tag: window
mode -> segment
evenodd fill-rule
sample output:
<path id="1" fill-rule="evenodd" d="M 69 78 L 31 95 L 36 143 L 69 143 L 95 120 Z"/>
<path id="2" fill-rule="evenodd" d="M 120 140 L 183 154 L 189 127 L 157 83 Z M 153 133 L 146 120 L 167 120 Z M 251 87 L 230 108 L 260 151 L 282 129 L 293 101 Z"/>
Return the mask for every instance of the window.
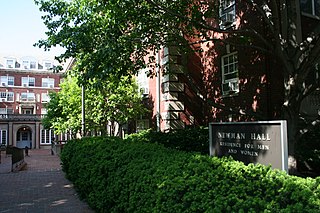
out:
<path id="1" fill-rule="evenodd" d="M 223 30 L 224 29 L 231 27 L 235 21 L 236 16 L 235 15 L 235 0 L 221 0 L 220 3 L 220 26 Z"/>
<path id="2" fill-rule="evenodd" d="M 44 103 L 51 101 L 50 100 L 49 94 L 47 93 L 42 93 L 41 96 L 41 102 Z"/>
<path id="3" fill-rule="evenodd" d="M 36 69 L 36 62 L 35 61 L 31 61 L 30 64 L 30 69 Z"/>
<path id="4" fill-rule="evenodd" d="M 7 77 L 8 76 L 1 76 L 1 86 L 6 86 L 8 84 Z"/>
<path id="5" fill-rule="evenodd" d="M 9 102 L 13 102 L 14 100 L 14 93 L 12 92 L 0 92 L 0 102 L 4 102 L 8 101 Z"/>
<path id="6" fill-rule="evenodd" d="M 222 94 L 225 95 L 231 95 L 235 94 L 239 92 L 239 86 L 238 67 L 238 63 L 237 52 L 235 52 L 224 56 L 223 55 L 221 60 L 222 66 Z"/>
<path id="7" fill-rule="evenodd" d="M 14 92 L 7 92 L 7 101 L 9 102 L 13 102 L 14 100 Z"/>
<path id="8" fill-rule="evenodd" d="M 29 69 L 30 67 L 29 61 L 24 60 L 22 63 L 24 69 Z"/>
<path id="9" fill-rule="evenodd" d="M 51 144 L 52 141 L 54 136 L 54 133 L 52 129 L 41 129 L 41 136 L 40 143 L 43 144 Z"/>
<path id="10" fill-rule="evenodd" d="M 11 86 L 14 86 L 14 77 L 12 76 L 8 76 L 8 83 L 7 84 Z"/>
<path id="11" fill-rule="evenodd" d="M 8 86 L 6 85 L 14 86 L 14 77 L 12 76 L 1 76 L 1 81 L 0 79 L 1 86 Z"/>
<path id="12" fill-rule="evenodd" d="M 22 77 L 22 86 L 26 87 L 27 86 L 35 86 L 35 78 L 31 77 Z"/>
<path id="13" fill-rule="evenodd" d="M 28 94 L 26 93 L 21 93 L 21 101 L 27 101 Z"/>
<path id="14" fill-rule="evenodd" d="M 33 109 L 31 108 L 24 108 L 26 109 L 22 109 L 22 114 L 26 114 L 29 115 L 33 114 Z"/>
<path id="15" fill-rule="evenodd" d="M 315 16 L 320 16 L 320 0 L 300 0 L 301 10 L 304 13 L 309 14 Z"/>
<path id="16" fill-rule="evenodd" d="M 140 93 L 144 96 L 142 97 L 148 97 L 149 93 L 149 89 L 148 78 L 147 73 L 148 69 L 142 69 L 144 70 L 140 70 L 138 73 L 137 79 L 137 83 L 139 88 Z"/>
<path id="17" fill-rule="evenodd" d="M 52 78 L 42 78 L 42 87 L 44 87 L 49 88 L 47 87 L 52 88 L 54 87 L 54 79 Z"/>
<path id="18" fill-rule="evenodd" d="M 71 139 L 70 135 L 67 133 L 63 133 L 60 135 L 60 139 L 63 141 L 65 141 Z"/>
<path id="19" fill-rule="evenodd" d="M 51 67 L 52 69 L 52 63 L 50 62 L 45 62 L 44 67 L 45 65 L 45 68 L 49 70 Z"/>
<path id="20" fill-rule="evenodd" d="M 35 100 L 35 94 L 33 93 L 26 92 L 28 93 L 21 93 L 21 101 L 25 101 L 34 102 Z"/>
<path id="21" fill-rule="evenodd" d="M 12 59 L 7 59 L 6 63 L 6 67 L 9 68 L 14 68 L 15 61 Z"/>
<path id="22" fill-rule="evenodd" d="M 6 146 L 7 142 L 7 130 L 0 130 L 1 138 L 1 144 L 5 144 Z"/>
<path id="23" fill-rule="evenodd" d="M 42 115 L 46 115 L 47 113 L 47 109 L 45 108 L 41 108 L 41 113 Z"/>
<path id="24" fill-rule="evenodd" d="M 25 131 L 24 131 L 22 132 L 21 133 L 21 141 L 26 141 L 29 139 L 28 135 L 29 137 L 29 133 Z"/>
<path id="25" fill-rule="evenodd" d="M 1 92 L 0 95 L 1 100 L 2 99 L 6 99 L 7 93 L 5 92 Z"/>
<path id="26" fill-rule="evenodd" d="M 13 114 L 13 109 L 11 108 L 0 108 L 0 114 Z"/>

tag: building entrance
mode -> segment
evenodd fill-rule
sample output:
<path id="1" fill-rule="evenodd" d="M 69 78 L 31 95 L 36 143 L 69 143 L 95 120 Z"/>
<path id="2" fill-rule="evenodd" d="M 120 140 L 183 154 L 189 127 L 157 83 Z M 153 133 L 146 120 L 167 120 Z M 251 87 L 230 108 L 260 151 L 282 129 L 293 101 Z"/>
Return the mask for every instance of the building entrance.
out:
<path id="1" fill-rule="evenodd" d="M 19 148 L 25 148 L 27 146 L 28 148 L 32 148 L 32 132 L 30 128 L 28 127 L 21 127 L 17 132 L 17 141 L 16 146 Z"/>

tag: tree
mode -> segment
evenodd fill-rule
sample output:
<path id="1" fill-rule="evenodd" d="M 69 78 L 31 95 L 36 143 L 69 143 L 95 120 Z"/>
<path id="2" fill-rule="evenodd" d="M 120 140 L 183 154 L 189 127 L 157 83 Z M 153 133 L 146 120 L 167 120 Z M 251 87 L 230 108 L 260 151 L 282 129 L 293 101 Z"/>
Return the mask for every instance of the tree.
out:
<path id="1" fill-rule="evenodd" d="M 42 121 L 45 128 L 51 128 L 55 130 L 55 132 L 59 134 L 64 133 L 71 132 L 73 137 L 75 137 L 77 133 L 81 130 L 81 88 L 77 85 L 77 81 L 68 75 L 60 85 L 61 89 L 58 93 L 54 92 L 50 93 L 50 101 L 46 105 L 47 113 Z"/>
<path id="2" fill-rule="evenodd" d="M 110 82 L 103 82 L 102 88 L 93 87 L 94 83 L 92 81 L 87 83 L 85 86 L 86 90 L 85 94 L 86 122 L 86 131 L 98 132 L 104 135 L 108 133 L 106 128 L 109 121 L 112 123 L 111 127 L 113 127 L 115 123 L 122 125 L 144 113 L 146 113 L 146 110 L 142 104 L 141 95 L 138 90 L 138 87 L 134 80 L 127 77 L 124 77 L 119 80 L 114 80 Z M 43 121 L 46 128 L 53 128 L 58 133 L 72 132 L 74 136 L 77 133 L 81 131 L 81 122 L 82 118 L 81 105 L 81 87 L 78 85 L 77 78 L 70 75 L 69 74 L 61 85 L 61 90 L 57 93 L 51 93 L 50 96 L 51 100 L 46 106 L 48 112 Z M 121 132 L 115 132 L 113 128 L 110 134 L 115 135 L 119 134 Z"/>
<path id="3" fill-rule="evenodd" d="M 120 80 L 110 76 L 108 80 L 105 80 L 101 82 L 94 82 L 97 80 L 91 80 L 87 88 L 91 88 L 86 92 L 87 96 L 91 97 L 86 103 L 87 109 L 89 110 L 88 115 L 89 120 L 96 126 L 102 127 L 101 132 L 106 132 L 103 129 L 109 121 L 110 123 L 111 130 L 110 133 L 112 135 L 118 135 L 121 133 L 115 130 L 115 124 L 117 124 L 121 127 L 131 121 L 138 118 L 141 115 L 143 115 L 148 112 L 142 102 L 142 96 L 135 81 L 132 77 L 124 76 L 120 78 Z"/>
<path id="4" fill-rule="evenodd" d="M 266 55 L 279 65 L 283 79 L 284 97 L 282 106 L 283 118 L 288 121 L 289 150 L 290 157 L 294 157 L 294 145 L 301 135 L 299 126 L 301 102 L 319 86 L 316 78 L 309 79 L 313 73 L 318 72 L 317 65 L 320 59 L 320 38 L 319 34 L 320 26 L 319 22 L 313 26 L 308 35 L 302 35 L 299 25 L 300 19 L 300 12 L 299 1 L 283 0 L 278 1 L 274 0 L 263 1 L 257 0 L 246 0 L 236 1 L 240 8 L 239 13 L 236 14 L 240 24 L 236 27 L 225 29 L 219 28 L 219 1 L 208 0 L 204 1 L 184 0 L 171 1 L 167 0 L 115 0 L 111 1 L 93 0 L 75 0 L 71 1 L 53 0 L 40 0 L 36 3 L 41 5 L 40 10 L 49 13 L 43 17 L 48 30 L 48 39 L 39 42 L 38 46 L 47 48 L 59 44 L 66 48 L 66 52 L 60 57 L 78 57 L 83 63 L 79 70 L 85 70 L 85 77 L 89 78 L 93 76 L 103 79 L 112 74 L 127 75 L 144 66 L 144 57 L 149 54 L 158 50 L 163 46 L 176 46 L 183 47 L 206 42 L 211 42 L 222 45 L 229 44 L 243 48 L 249 48 L 260 54 Z M 231 106 L 221 106 L 213 100 L 205 100 L 211 102 L 214 106 L 223 110 L 229 109 L 234 112 Z M 255 17 L 254 22 L 258 23 L 260 29 L 256 28 L 249 16 Z M 247 113 L 241 109 L 237 109 L 242 114 Z M 261 26 L 265 26 L 263 31 Z"/>

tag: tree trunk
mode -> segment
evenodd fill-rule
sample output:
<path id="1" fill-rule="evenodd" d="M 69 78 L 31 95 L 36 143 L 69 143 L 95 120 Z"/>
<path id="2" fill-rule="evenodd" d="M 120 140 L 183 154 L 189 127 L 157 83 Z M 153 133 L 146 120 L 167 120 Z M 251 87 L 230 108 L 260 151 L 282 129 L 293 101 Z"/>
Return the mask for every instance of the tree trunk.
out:
<path id="1" fill-rule="evenodd" d="M 286 101 L 284 102 L 283 109 L 283 118 L 287 121 L 287 125 L 288 147 L 288 164 L 289 174 L 297 174 L 297 166 L 296 153 L 295 146 L 298 141 L 299 135 L 300 135 L 299 122 L 299 116 L 301 101 L 297 99 L 298 95 L 291 91 L 295 91 L 292 87 L 288 92 L 286 96 Z"/>

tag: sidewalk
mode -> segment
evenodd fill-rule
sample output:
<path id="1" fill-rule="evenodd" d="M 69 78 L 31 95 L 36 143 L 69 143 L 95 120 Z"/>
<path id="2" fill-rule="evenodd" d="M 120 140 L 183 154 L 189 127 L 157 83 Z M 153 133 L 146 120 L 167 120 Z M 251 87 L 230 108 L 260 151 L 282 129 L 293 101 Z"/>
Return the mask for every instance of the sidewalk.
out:
<path id="1" fill-rule="evenodd" d="M 6 157 L 4 152 L 1 153 L 0 176 L 0 213 L 8 212 L 13 213 L 17 213 L 21 212 L 28 213 L 58 213 L 71 213 L 75 212 L 82 213 L 89 213 L 93 212 L 85 202 L 80 201 L 71 183 L 64 177 L 64 173 L 62 172 L 59 157 L 51 155 L 50 150 L 29 150 L 29 156 L 24 157 L 27 165 L 22 171 L 11 173 L 11 156 Z"/>

